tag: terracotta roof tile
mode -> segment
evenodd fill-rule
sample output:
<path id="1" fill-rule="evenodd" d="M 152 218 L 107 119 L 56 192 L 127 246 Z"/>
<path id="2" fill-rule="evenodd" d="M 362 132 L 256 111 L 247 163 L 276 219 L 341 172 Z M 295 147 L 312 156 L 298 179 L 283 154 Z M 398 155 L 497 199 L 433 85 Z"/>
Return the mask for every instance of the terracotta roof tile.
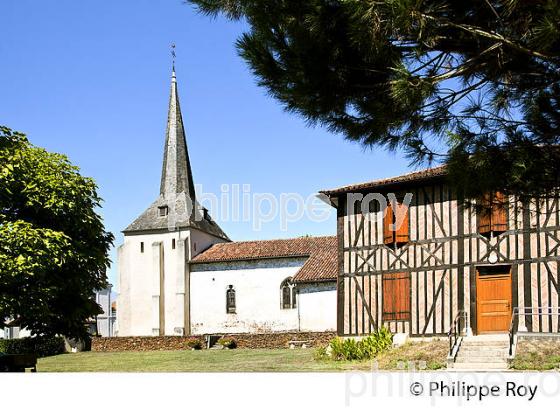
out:
<path id="1" fill-rule="evenodd" d="M 328 237 L 305 237 L 289 239 L 221 243 L 215 244 L 205 251 L 195 257 L 191 262 L 195 264 L 234 261 L 292 257 L 309 257 L 293 279 L 298 282 L 333 281 L 337 278 L 337 241 L 335 236 Z"/>
<path id="2" fill-rule="evenodd" d="M 342 193 L 365 190 L 373 188 L 377 188 L 413 182 L 419 182 L 446 175 L 447 170 L 445 165 L 435 167 L 426 169 L 405 174 L 398 176 L 361 183 L 349 185 L 329 190 L 320 191 L 328 196 L 335 196 Z"/>

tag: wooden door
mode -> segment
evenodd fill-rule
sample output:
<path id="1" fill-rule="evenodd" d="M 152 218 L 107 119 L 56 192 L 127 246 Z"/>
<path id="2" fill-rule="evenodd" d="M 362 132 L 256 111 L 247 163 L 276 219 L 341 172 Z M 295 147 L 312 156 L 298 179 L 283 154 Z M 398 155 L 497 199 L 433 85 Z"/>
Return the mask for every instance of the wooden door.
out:
<path id="1" fill-rule="evenodd" d="M 476 287 L 477 325 L 477 333 L 496 333 L 507 332 L 510 326 L 512 310 L 512 296 L 511 269 L 509 266 L 505 267 L 496 267 L 479 267 L 477 271 Z"/>

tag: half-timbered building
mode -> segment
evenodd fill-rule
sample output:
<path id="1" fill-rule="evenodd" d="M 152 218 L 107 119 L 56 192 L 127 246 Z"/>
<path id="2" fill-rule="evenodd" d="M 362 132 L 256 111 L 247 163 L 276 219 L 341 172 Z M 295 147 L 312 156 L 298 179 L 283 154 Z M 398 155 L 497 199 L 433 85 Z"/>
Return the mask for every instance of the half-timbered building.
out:
<path id="1" fill-rule="evenodd" d="M 534 332 L 559 332 L 558 308 L 560 304 L 558 260 L 560 256 L 560 213 L 558 200 L 553 198 L 526 201 L 496 193 L 469 204 L 459 198 L 447 182 L 445 167 L 438 167 L 397 177 L 348 186 L 323 192 L 337 209 L 339 267 L 337 287 L 337 330 L 340 335 L 363 335 L 385 325 L 395 332 L 416 336 L 445 335 L 460 316 L 466 317 L 466 331 L 476 334 L 508 331 L 514 320 L 516 328 Z"/>

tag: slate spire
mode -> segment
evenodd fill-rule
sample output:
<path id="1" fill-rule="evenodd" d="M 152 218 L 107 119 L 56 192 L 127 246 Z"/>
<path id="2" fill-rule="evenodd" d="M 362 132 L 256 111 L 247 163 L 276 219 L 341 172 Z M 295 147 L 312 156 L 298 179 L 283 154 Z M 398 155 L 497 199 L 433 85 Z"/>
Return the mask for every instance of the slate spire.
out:
<path id="1" fill-rule="evenodd" d="M 224 240 L 229 241 L 228 237 L 210 216 L 207 212 L 195 214 L 189 212 L 189 205 L 185 197 L 190 198 L 191 205 L 196 209 L 202 209 L 196 200 L 192 172 L 188 153 L 182 116 L 179 101 L 175 71 L 173 65 L 167 125 L 161 179 L 160 194 L 154 202 L 122 232 L 126 234 L 131 233 L 158 231 L 172 231 L 183 228 L 194 228 Z"/>
<path id="2" fill-rule="evenodd" d="M 195 192 L 190 161 L 189 159 L 183 122 L 178 95 L 175 68 L 173 67 L 171 82 L 171 86 L 166 134 L 160 190 L 160 194 L 166 199 L 170 199 L 175 198 L 176 194 L 183 193 L 190 198 L 193 204 L 195 203 Z"/>

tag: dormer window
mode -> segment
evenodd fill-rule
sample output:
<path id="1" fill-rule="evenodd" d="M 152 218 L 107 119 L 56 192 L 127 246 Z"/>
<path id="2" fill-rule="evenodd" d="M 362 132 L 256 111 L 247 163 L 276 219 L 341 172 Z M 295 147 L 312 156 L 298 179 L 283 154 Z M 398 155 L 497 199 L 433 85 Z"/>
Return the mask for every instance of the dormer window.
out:
<path id="1" fill-rule="evenodd" d="M 160 206 L 159 208 L 158 206 L 159 216 L 160 217 L 164 217 L 168 215 L 168 206 Z"/>
<path id="2" fill-rule="evenodd" d="M 210 217 L 207 209 L 205 208 L 203 208 L 203 217 L 204 219 L 209 221 L 210 219 Z"/>

